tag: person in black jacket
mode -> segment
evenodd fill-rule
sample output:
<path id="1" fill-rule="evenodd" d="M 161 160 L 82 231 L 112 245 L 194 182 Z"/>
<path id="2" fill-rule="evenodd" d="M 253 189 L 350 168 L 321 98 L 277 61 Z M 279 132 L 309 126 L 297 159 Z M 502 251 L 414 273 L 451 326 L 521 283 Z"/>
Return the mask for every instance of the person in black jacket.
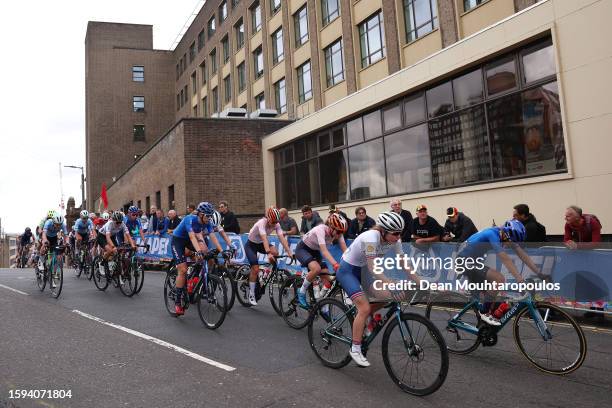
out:
<path id="1" fill-rule="evenodd" d="M 304 205 L 301 210 L 303 214 L 301 224 L 300 233 L 305 234 L 311 230 L 311 229 L 320 224 L 323 224 L 323 220 L 319 215 L 317 211 L 313 211 L 309 205 Z"/>
<path id="2" fill-rule="evenodd" d="M 221 220 L 221 224 L 225 232 L 230 232 L 238 234 L 240 233 L 240 228 L 238 220 L 234 213 L 229 210 L 227 201 L 220 201 L 218 208 L 222 218 Z"/>
<path id="3" fill-rule="evenodd" d="M 168 223 L 167 224 L 168 233 L 172 233 L 173 230 L 177 228 L 181 221 L 177 215 L 175 210 L 169 210 L 167 216 Z"/>
<path id="4" fill-rule="evenodd" d="M 513 207 L 513 218 L 518 220 L 522 222 L 525 227 L 526 231 L 526 237 L 525 242 L 546 242 L 546 228 L 541 224 L 537 222 L 536 217 L 532 214 L 530 212 L 529 206 L 525 204 L 518 204 Z"/>
<path id="5" fill-rule="evenodd" d="M 355 211 L 356 217 L 350 223 L 348 231 L 348 239 L 354 239 L 360 234 L 372 228 L 376 224 L 374 220 L 366 214 L 366 209 L 363 207 L 358 207 Z"/>
<path id="6" fill-rule="evenodd" d="M 390 202 L 390 206 L 392 211 L 398 213 L 403 218 L 404 222 L 404 228 L 402 232 L 401 239 L 402 242 L 410 242 L 411 240 L 412 229 L 413 219 L 412 215 L 409 211 L 402 209 L 402 205 L 400 200 L 395 199 Z"/>
<path id="7" fill-rule="evenodd" d="M 454 207 L 449 207 L 447 210 L 447 219 L 444 226 L 445 233 L 442 237 L 442 241 L 447 242 L 464 242 L 472 235 L 478 231 L 471 219 L 463 213 L 458 211 L 458 209 Z"/>
<path id="8" fill-rule="evenodd" d="M 441 225 L 432 217 L 428 215 L 427 208 L 425 205 L 421 204 L 416 207 L 417 217 L 414 218 L 412 225 L 412 238 L 414 243 L 419 244 L 428 244 L 434 242 L 439 242 L 444 231 Z"/>

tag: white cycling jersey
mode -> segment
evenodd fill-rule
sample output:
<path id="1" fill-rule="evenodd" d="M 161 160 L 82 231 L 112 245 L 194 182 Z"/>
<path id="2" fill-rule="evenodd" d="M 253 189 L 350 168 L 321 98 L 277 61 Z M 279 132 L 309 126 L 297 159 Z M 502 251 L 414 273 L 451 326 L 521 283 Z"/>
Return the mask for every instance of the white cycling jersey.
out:
<path id="1" fill-rule="evenodd" d="M 129 234 L 129 232 L 125 223 L 125 222 L 118 224 L 114 222 L 116 221 L 110 220 L 99 230 L 102 234 L 107 234 L 108 232 L 112 236 L 122 231 L 127 234 Z"/>
<path id="2" fill-rule="evenodd" d="M 365 266 L 367 264 L 367 260 L 370 259 L 384 256 L 390 249 L 394 249 L 396 254 L 403 254 L 401 239 L 394 243 L 383 242 L 382 237 L 380 232 L 376 230 L 368 230 L 359 235 L 351 244 L 342 256 L 342 260 L 354 266 L 361 267 Z"/>

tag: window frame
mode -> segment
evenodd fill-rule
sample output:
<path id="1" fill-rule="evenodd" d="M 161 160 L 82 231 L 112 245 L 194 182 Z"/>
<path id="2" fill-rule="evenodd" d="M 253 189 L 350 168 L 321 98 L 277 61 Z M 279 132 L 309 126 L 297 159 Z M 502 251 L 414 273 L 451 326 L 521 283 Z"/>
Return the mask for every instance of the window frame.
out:
<path id="1" fill-rule="evenodd" d="M 133 98 L 133 112 L 137 113 L 141 113 L 145 112 L 145 96 L 143 95 L 134 95 Z M 136 100 L 138 99 L 136 98 L 142 98 L 140 99 Z"/>
<path id="2" fill-rule="evenodd" d="M 237 51 L 243 48 L 245 43 L 245 29 L 244 22 L 243 18 L 240 18 L 236 24 L 234 26 L 234 30 L 236 46 L 236 50 L 234 51 Z M 240 27 L 242 27 L 242 32 L 240 32 Z"/>
<path id="3" fill-rule="evenodd" d="M 386 58 L 386 39 L 384 33 L 384 22 L 382 16 L 382 10 L 378 10 L 358 24 L 359 43 L 360 51 L 360 64 L 362 70 Z M 369 36 L 370 29 L 367 28 L 370 21 L 377 19 L 377 25 L 370 30 L 377 29 L 380 40 L 381 48 L 371 52 L 369 44 L 370 42 L 370 34 Z M 364 43 L 368 49 L 365 56 L 363 47 Z M 380 58 L 374 59 L 377 54 L 380 54 Z"/>
<path id="4" fill-rule="evenodd" d="M 438 29 L 439 25 L 439 17 L 437 7 L 437 0 L 427 0 L 429 5 L 429 19 L 418 27 L 416 21 L 417 20 L 416 11 L 414 4 L 416 0 L 402 0 L 404 23 L 405 39 L 406 43 L 411 43 L 421 38 Z M 408 23 L 408 14 L 407 12 L 409 8 L 412 8 L 413 21 L 411 22 L 413 25 L 411 30 L 409 30 Z M 426 33 L 419 35 L 419 30 L 429 25 L 430 29 Z M 412 33 L 414 33 L 414 37 L 410 37 Z"/>
<path id="5" fill-rule="evenodd" d="M 340 17 L 341 11 L 341 7 L 340 0 L 333 0 L 337 6 L 334 12 L 329 13 L 329 0 L 320 0 L 321 14 L 321 21 L 322 27 L 325 27 L 335 20 Z"/>
<path id="6" fill-rule="evenodd" d="M 132 68 L 132 82 L 137 82 L 141 83 L 145 82 L 145 69 L 144 65 L 133 65 Z"/>
<path id="7" fill-rule="evenodd" d="M 344 81 L 345 80 L 344 71 L 344 61 L 343 59 L 344 55 L 343 42 L 342 37 L 331 43 L 323 50 L 325 62 L 326 82 L 327 88 L 330 88 Z M 335 73 L 334 68 L 334 56 L 339 53 L 340 55 L 340 61 L 341 65 L 339 73 Z M 334 52 L 332 48 L 339 43 L 339 51 Z M 331 78 L 329 77 L 331 72 Z"/>
<path id="8" fill-rule="evenodd" d="M 252 53 L 253 57 L 253 67 L 254 79 L 257 80 L 264 76 L 264 60 L 263 49 L 262 45 L 258 46 Z M 261 67 L 259 66 L 261 59 Z"/>
<path id="9" fill-rule="evenodd" d="M 283 61 L 284 61 L 284 44 L 283 29 L 281 25 L 277 30 L 273 32 L 271 36 L 272 40 L 272 60 L 273 66 Z M 279 54 L 278 43 L 279 39 L 277 36 L 280 32 L 280 52 Z"/>
<path id="10" fill-rule="evenodd" d="M 293 16 L 294 20 L 295 48 L 299 48 L 309 41 L 309 32 L 308 11 L 307 2 L 301 8 L 297 10 Z M 302 12 L 305 13 L 304 17 L 306 26 L 305 29 L 305 33 L 301 33 L 301 26 L 300 21 Z"/>
<path id="11" fill-rule="evenodd" d="M 283 114 L 287 112 L 287 96 L 286 81 L 285 76 L 273 84 L 275 96 L 275 106 L 279 114 Z M 284 105 L 281 105 L 281 93 L 284 92 Z M 281 81 L 283 84 L 281 89 L 280 85 Z"/>
<path id="12" fill-rule="evenodd" d="M 251 19 L 251 34 L 253 35 L 257 33 L 262 30 L 263 22 L 261 4 L 258 0 L 249 7 L 249 11 Z"/>

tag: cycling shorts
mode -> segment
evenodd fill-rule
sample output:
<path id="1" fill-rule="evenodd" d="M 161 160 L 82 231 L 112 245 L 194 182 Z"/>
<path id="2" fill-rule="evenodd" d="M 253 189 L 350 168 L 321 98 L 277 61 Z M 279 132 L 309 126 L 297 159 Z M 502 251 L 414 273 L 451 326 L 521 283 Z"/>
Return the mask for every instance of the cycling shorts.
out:
<path id="1" fill-rule="evenodd" d="M 322 260 L 322 253 L 318 250 L 314 250 L 310 248 L 301 240 L 297 245 L 295 251 L 295 258 L 299 261 L 302 266 L 307 268 L 310 262 L 314 261 L 318 263 L 322 269 L 329 269 L 326 262 Z"/>
<path id="2" fill-rule="evenodd" d="M 266 254 L 265 248 L 263 243 L 254 243 L 248 239 L 245 248 L 245 253 L 248 260 L 251 266 L 259 264 L 258 259 L 258 253 Z"/>
<path id="3" fill-rule="evenodd" d="M 172 236 L 171 243 L 171 247 L 174 260 L 175 259 L 177 264 L 181 264 L 186 262 L 185 249 L 188 249 L 196 253 L 196 251 L 192 244 L 190 239 L 184 239 L 176 236 Z"/>
<path id="4" fill-rule="evenodd" d="M 107 238 L 106 240 L 106 235 L 102 233 L 98 233 L 96 240 L 97 243 L 100 247 L 105 248 L 108 243 Z M 111 236 L 111 239 L 114 245 L 117 246 L 118 244 L 115 236 Z"/>
<path id="5" fill-rule="evenodd" d="M 343 260 L 342 260 L 339 268 L 336 274 L 337 279 L 340 284 L 349 297 L 353 300 L 358 297 L 365 294 L 361 285 L 361 267 L 352 265 Z"/>
<path id="6" fill-rule="evenodd" d="M 486 281 L 486 276 L 489 269 L 489 267 L 485 265 L 482 269 L 478 269 L 474 267 L 469 269 L 466 269 L 464 273 L 462 275 L 466 277 L 470 282 L 475 283 L 482 283 Z"/>

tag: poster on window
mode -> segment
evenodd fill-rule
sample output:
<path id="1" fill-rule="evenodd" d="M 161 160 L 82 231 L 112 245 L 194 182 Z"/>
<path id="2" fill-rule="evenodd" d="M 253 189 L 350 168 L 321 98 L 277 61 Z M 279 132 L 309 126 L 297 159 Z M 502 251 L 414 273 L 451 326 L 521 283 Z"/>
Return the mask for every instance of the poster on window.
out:
<path id="1" fill-rule="evenodd" d="M 555 171 L 557 166 L 554 157 L 554 148 L 552 142 L 548 124 L 550 121 L 550 104 L 542 88 L 537 88 L 523 95 L 524 100 L 523 107 L 524 144 L 526 163 L 526 173 L 528 174 Z"/>

